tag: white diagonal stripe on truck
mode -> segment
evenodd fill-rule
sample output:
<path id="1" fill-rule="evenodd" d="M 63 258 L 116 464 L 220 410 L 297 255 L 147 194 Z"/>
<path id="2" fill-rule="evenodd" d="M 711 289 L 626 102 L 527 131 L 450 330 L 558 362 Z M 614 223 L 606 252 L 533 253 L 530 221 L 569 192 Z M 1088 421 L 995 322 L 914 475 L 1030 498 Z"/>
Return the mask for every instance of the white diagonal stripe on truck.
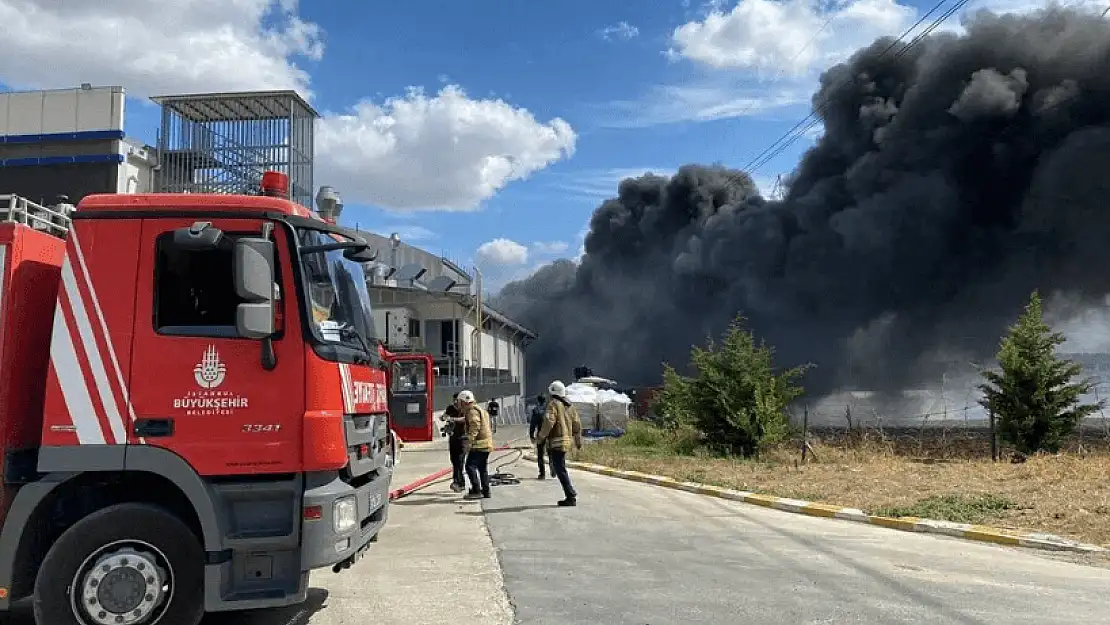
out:
<path id="1" fill-rule="evenodd" d="M 70 331 L 66 323 L 63 310 L 59 302 L 54 317 L 50 350 L 50 355 L 67 411 L 74 426 L 80 444 L 104 444 L 105 440 L 99 420 L 96 415 L 83 373 L 78 362 Z"/>
<path id="2" fill-rule="evenodd" d="M 130 422 L 134 422 L 136 418 L 133 406 L 130 399 L 128 387 L 124 380 L 122 370 L 115 352 L 113 342 L 107 326 L 105 317 L 89 273 L 77 235 L 76 228 L 69 233 L 69 238 L 72 242 L 84 281 L 105 342 L 111 364 L 112 364 L 118 385 L 129 416 Z M 140 443 L 145 443 L 144 438 L 139 438 Z M 123 424 L 126 430 L 129 423 Z"/>
<path id="3" fill-rule="evenodd" d="M 126 432 L 113 390 L 109 382 L 104 364 L 76 279 L 68 254 L 62 266 L 62 276 L 63 286 L 70 305 L 80 341 L 84 348 L 92 376 L 116 444 L 126 444 Z"/>
<path id="4" fill-rule="evenodd" d="M 351 376 L 348 363 L 339 363 L 339 367 L 344 404 L 345 414 L 354 414 L 355 408 L 351 380 Z"/>

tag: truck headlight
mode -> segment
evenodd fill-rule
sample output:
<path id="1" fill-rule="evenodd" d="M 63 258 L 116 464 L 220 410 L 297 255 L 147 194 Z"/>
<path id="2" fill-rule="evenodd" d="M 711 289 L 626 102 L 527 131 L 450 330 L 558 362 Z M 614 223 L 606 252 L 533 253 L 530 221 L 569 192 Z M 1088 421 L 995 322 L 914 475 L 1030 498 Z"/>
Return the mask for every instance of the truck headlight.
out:
<path id="1" fill-rule="evenodd" d="M 335 533 L 345 533 L 354 529 L 358 525 L 357 512 L 357 504 L 356 497 L 352 495 L 339 498 L 334 502 L 333 509 L 333 525 Z"/>

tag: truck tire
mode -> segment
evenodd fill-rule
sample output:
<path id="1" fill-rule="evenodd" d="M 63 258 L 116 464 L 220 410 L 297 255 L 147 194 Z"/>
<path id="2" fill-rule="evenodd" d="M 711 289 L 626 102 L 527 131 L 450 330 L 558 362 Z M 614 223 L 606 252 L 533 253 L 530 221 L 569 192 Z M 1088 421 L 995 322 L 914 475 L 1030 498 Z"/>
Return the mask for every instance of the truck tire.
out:
<path id="1" fill-rule="evenodd" d="M 122 503 L 98 510 L 67 529 L 49 550 L 40 567 L 35 582 L 33 604 L 35 624 L 42 625 L 198 625 L 204 613 L 204 551 L 191 529 L 177 517 L 159 507 L 140 503 Z"/>

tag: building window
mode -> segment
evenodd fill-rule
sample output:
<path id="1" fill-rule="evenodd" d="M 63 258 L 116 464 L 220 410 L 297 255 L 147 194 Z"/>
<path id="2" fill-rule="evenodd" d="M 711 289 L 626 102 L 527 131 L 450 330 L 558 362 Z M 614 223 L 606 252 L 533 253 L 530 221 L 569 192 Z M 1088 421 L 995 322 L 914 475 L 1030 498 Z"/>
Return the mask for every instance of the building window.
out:
<path id="1" fill-rule="evenodd" d="M 238 305 L 243 302 L 236 293 L 233 280 L 233 247 L 236 236 L 225 233 L 216 249 L 199 251 L 184 249 L 174 244 L 172 232 L 167 232 L 157 237 L 155 255 L 155 296 L 153 318 L 155 330 L 161 334 L 221 337 L 237 337 L 236 312 Z"/>
<path id="2" fill-rule="evenodd" d="M 408 332 L 410 338 L 420 338 L 420 320 L 416 319 L 409 319 L 408 326 L 409 324 Z"/>

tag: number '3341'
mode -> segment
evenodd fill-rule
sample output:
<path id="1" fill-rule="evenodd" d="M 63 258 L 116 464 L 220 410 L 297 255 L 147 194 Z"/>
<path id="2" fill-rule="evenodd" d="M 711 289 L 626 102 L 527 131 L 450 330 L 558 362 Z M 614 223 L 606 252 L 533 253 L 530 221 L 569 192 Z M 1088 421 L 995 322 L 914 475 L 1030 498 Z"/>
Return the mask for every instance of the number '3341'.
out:
<path id="1" fill-rule="evenodd" d="M 244 424 L 242 427 L 242 431 L 246 433 L 279 432 L 281 428 L 281 424 Z"/>

